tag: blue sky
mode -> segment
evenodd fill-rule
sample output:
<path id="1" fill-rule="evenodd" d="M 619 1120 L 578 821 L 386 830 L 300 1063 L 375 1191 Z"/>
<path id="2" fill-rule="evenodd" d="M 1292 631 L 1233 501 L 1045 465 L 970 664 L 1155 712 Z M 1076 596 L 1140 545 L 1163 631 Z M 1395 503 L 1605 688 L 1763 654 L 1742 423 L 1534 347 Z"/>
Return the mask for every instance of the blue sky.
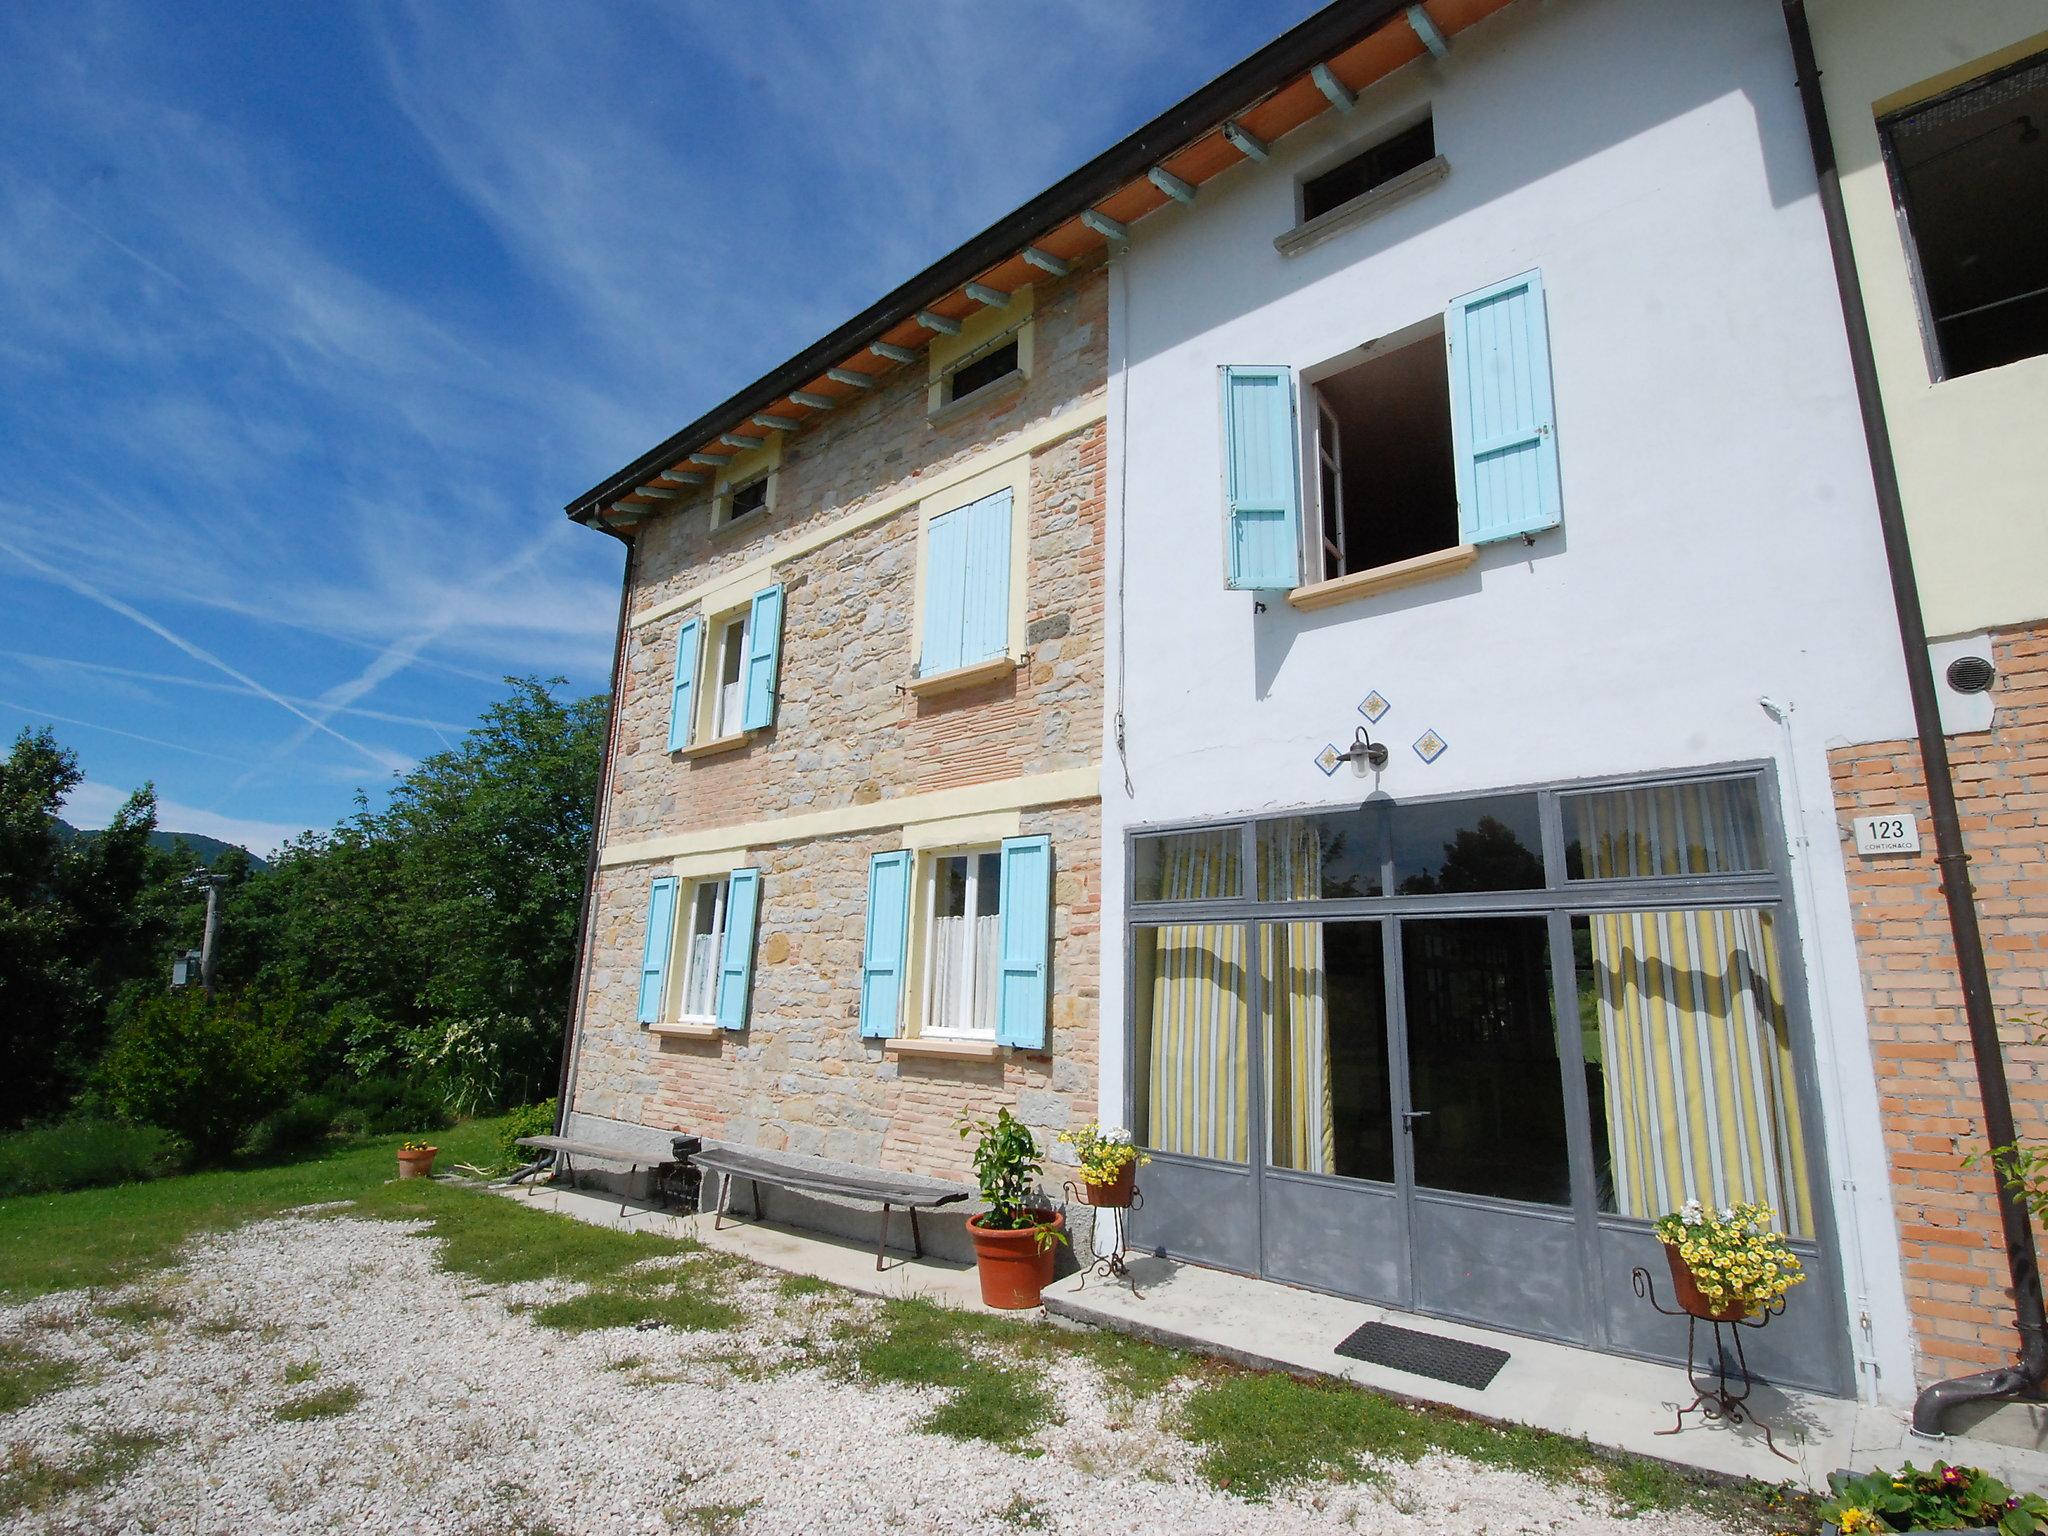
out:
<path id="1" fill-rule="evenodd" d="M 12 1 L 0 9 L 0 738 L 45 722 L 79 755 L 87 779 L 66 814 L 95 826 L 143 779 L 155 781 L 166 827 L 240 839 L 262 852 L 301 829 L 326 826 L 465 728 L 510 673 L 564 674 L 577 692 L 605 687 L 621 557 L 614 541 L 566 523 L 562 503 L 1314 9 L 1313 0 L 1075 0 L 1026 8 L 968 3 L 636 4 L 613 0 L 438 0 L 417 4 Z"/>

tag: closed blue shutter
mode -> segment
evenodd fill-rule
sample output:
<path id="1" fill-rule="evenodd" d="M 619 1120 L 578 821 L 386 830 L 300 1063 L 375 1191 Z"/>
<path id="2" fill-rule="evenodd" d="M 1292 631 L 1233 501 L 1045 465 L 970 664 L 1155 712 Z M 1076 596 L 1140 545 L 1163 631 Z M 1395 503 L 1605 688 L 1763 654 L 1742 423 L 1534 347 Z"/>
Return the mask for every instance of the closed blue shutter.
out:
<path id="1" fill-rule="evenodd" d="M 907 933 L 912 855 L 900 850 L 873 855 L 871 860 L 860 1003 L 860 1034 L 868 1038 L 894 1038 L 901 1006 Z"/>
<path id="2" fill-rule="evenodd" d="M 735 1031 L 747 1025 L 759 903 L 760 875 L 758 869 L 744 868 L 733 871 L 729 880 L 724 932 L 716 1004 L 716 1020 L 722 1028 Z"/>
<path id="3" fill-rule="evenodd" d="M 1045 1049 L 1049 998 L 1049 953 L 1051 930 L 1051 859 L 1049 838 L 1037 836 L 1005 839 L 1001 846 L 1000 974 L 998 984 L 997 1039 L 1003 1044 L 1036 1051 Z"/>
<path id="4" fill-rule="evenodd" d="M 677 637 L 667 749 L 672 752 L 688 747 L 693 733 L 693 702 L 703 626 L 701 620 L 691 619 L 680 627 Z"/>
<path id="5" fill-rule="evenodd" d="M 673 933 L 677 882 L 672 876 L 655 879 L 650 889 L 638 1004 L 638 1023 L 649 1024 L 659 1022 L 665 994 L 668 962 Z"/>
<path id="6" fill-rule="evenodd" d="M 1000 656 L 1008 649 L 1010 607 L 1013 492 L 1007 488 L 961 509 L 967 520 L 964 571 L 964 593 L 960 665 L 970 665 Z"/>
<path id="7" fill-rule="evenodd" d="M 752 600 L 748 632 L 748 652 L 745 662 L 742 728 L 746 730 L 765 729 L 774 723 L 782 628 L 784 588 L 778 583 L 755 594 Z"/>
<path id="8" fill-rule="evenodd" d="M 919 674 L 928 677 L 962 666 L 961 643 L 964 611 L 969 518 L 964 507 L 932 518 L 927 526 L 924 608 L 924 629 Z"/>
<path id="9" fill-rule="evenodd" d="M 1282 367 L 1229 366 L 1222 369 L 1226 493 L 1228 517 L 1227 586 L 1239 590 L 1282 590 L 1294 587 L 1299 581 L 1299 449 L 1295 427 L 1294 389 L 1291 371 Z"/>
<path id="10" fill-rule="evenodd" d="M 1454 300 L 1445 313 L 1454 451 L 1461 541 L 1474 545 L 1554 528 L 1561 520 L 1561 499 L 1546 317 L 1540 274 L 1533 271 Z"/>

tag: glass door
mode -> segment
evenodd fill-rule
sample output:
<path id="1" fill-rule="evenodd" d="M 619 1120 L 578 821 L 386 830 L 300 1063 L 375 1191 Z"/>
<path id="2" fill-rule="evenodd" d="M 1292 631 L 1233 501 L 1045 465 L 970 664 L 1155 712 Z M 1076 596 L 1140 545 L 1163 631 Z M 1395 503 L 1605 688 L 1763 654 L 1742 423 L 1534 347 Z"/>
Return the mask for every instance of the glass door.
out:
<path id="1" fill-rule="evenodd" d="M 1551 919 L 1538 915 L 1399 918 L 1399 1031 L 1405 1095 L 1398 1108 L 1415 1308 L 1557 1338 L 1585 1338 L 1589 1328 L 1574 1193 L 1567 1073 L 1579 1071 L 1576 1036 L 1559 1031 Z"/>

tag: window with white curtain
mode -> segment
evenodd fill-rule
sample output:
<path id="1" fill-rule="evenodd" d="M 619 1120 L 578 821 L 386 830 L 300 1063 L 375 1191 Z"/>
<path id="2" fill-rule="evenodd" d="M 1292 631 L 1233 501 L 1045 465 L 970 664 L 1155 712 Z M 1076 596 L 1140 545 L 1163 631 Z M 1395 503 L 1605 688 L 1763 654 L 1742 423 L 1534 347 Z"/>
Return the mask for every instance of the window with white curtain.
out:
<path id="1" fill-rule="evenodd" d="M 682 1020 L 702 1023 L 716 1020 L 717 992 L 730 882 L 724 878 L 699 882 L 694 888 L 685 917 L 681 990 L 678 1011 Z"/>
<path id="2" fill-rule="evenodd" d="M 748 615 L 744 612 L 720 628 L 717 646 L 714 652 L 716 671 L 711 708 L 711 739 L 738 734 L 743 729 L 745 660 L 748 646 Z"/>
<path id="3" fill-rule="evenodd" d="M 995 1038 L 1000 951 L 1000 855 L 995 849 L 936 855 L 929 860 L 926 895 L 927 901 L 924 1034 L 959 1038 Z"/>

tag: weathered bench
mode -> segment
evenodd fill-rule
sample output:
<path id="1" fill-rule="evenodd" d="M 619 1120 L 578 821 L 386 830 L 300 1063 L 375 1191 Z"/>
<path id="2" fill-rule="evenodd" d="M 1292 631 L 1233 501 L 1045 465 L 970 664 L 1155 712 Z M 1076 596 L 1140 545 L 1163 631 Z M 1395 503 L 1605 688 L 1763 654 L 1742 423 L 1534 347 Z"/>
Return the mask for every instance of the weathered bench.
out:
<path id="1" fill-rule="evenodd" d="M 752 1209 L 749 1219 L 766 1219 L 760 1190 L 765 1185 L 796 1192 L 880 1203 L 882 1216 L 876 1251 L 876 1269 L 884 1269 L 891 1212 L 899 1207 L 909 1211 L 915 1257 L 923 1257 L 918 1211 L 966 1200 L 968 1190 L 885 1171 L 857 1171 L 800 1157 L 715 1147 L 696 1152 L 690 1161 L 701 1171 L 719 1174 L 721 1181 L 713 1229 L 720 1230 L 729 1210 L 732 1179 L 745 1179 L 751 1187 Z"/>
<path id="2" fill-rule="evenodd" d="M 537 1135 L 517 1138 L 515 1146 L 551 1154 L 554 1171 L 567 1176 L 573 1184 L 575 1158 L 626 1164 L 629 1168 L 625 1189 L 630 1190 L 632 1176 L 643 1167 L 656 1167 L 668 1160 L 619 1146 L 552 1135 Z M 512 1176 L 510 1183 L 537 1174 L 543 1164 L 537 1161 L 529 1167 Z M 625 1215 L 629 1200 L 622 1195 L 619 1213 Z M 529 1187 L 530 1197 L 539 1185 L 535 1177 Z"/>

